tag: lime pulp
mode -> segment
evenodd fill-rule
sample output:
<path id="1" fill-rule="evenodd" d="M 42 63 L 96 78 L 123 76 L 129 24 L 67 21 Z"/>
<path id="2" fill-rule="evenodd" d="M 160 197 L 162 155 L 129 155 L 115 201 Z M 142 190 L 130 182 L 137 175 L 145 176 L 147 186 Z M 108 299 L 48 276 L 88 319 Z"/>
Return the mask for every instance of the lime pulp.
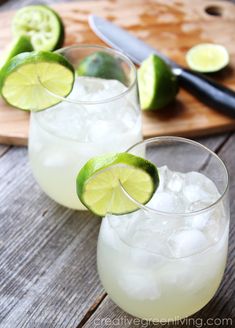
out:
<path id="1" fill-rule="evenodd" d="M 72 90 L 74 82 L 74 71 L 73 67 L 61 54 L 41 51 L 39 52 L 22 53 L 14 57 L 5 64 L 0 72 L 0 91 L 2 96 L 9 104 L 22 110 L 37 111 L 45 109 L 62 101 L 61 97 L 67 96 Z"/>
<path id="2" fill-rule="evenodd" d="M 176 76 L 172 72 L 169 66 L 159 57 L 155 55 L 151 55 L 145 60 L 144 60 L 138 71 L 138 82 L 141 108 L 144 110 L 155 110 L 164 107 L 174 100 L 178 91 L 178 82 Z"/>
<path id="3" fill-rule="evenodd" d="M 64 37 L 64 28 L 62 20 L 56 12 L 50 8 L 46 6 L 42 5 L 33 5 L 31 6 L 27 6 L 17 11 L 12 23 L 12 28 L 13 34 L 16 38 L 22 35 L 27 35 L 30 39 L 33 46 L 34 50 L 38 50 L 51 51 L 59 48 L 63 45 Z"/>
<path id="4" fill-rule="evenodd" d="M 216 72 L 228 65 L 229 61 L 229 55 L 227 50 L 224 46 L 217 44 L 213 44 L 207 43 L 205 44 L 199 44 L 193 47 L 187 52 L 186 56 L 186 60 L 189 67 L 194 70 L 204 73 Z"/>
<path id="5" fill-rule="evenodd" d="M 155 165 L 145 159 L 133 155 L 128 153 L 117 153 L 99 156 L 91 159 L 85 164 L 79 172 L 77 178 L 77 195 L 82 203 L 95 214 L 103 217 L 107 212 L 118 215 L 132 212 L 138 209 L 138 203 L 145 204 L 151 199 L 159 183 L 159 179 L 157 169 Z M 136 202 L 127 197 L 125 192 L 131 196 Z"/>

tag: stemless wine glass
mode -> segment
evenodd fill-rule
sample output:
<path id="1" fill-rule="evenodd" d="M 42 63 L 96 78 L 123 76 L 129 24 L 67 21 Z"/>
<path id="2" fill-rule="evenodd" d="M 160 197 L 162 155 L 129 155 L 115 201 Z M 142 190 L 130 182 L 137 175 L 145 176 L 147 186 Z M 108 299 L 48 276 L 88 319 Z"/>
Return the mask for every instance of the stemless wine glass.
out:
<path id="1" fill-rule="evenodd" d="M 98 270 L 101 281 L 110 298 L 126 312 L 143 319 L 158 321 L 164 320 L 173 321 L 192 315 L 209 302 L 217 290 L 221 281 L 225 267 L 227 255 L 229 216 L 228 189 L 228 174 L 225 166 L 219 157 L 210 150 L 196 142 L 176 137 L 159 137 L 140 142 L 128 150 L 129 153 L 143 156 L 157 165 L 159 172 L 160 184 L 151 200 L 145 205 L 140 204 L 120 185 L 122 191 L 137 207 L 136 211 L 128 214 L 118 215 L 107 214 L 103 220 L 100 230 L 97 255 L 98 259 Z"/>
<path id="2" fill-rule="evenodd" d="M 73 209 L 84 209 L 76 194 L 76 177 L 79 170 L 91 157 L 104 153 L 111 152 L 123 151 L 142 139 L 141 126 L 141 116 L 137 91 L 136 69 L 132 62 L 122 53 L 104 47 L 89 45 L 79 45 L 61 49 L 57 51 L 64 56 L 73 66 L 77 74 L 72 93 L 66 98 L 62 98 L 48 90 L 48 95 L 58 98 L 60 103 L 41 112 L 32 112 L 30 122 L 29 145 L 29 154 L 30 162 L 34 176 L 44 192 L 58 203 Z"/>

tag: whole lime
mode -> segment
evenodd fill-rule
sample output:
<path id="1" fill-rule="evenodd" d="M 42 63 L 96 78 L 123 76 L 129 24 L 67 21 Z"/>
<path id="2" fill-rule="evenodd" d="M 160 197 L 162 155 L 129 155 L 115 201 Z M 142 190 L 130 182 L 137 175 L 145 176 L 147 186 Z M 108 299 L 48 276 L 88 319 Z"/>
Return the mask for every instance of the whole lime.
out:
<path id="1" fill-rule="evenodd" d="M 103 51 L 98 51 L 84 58 L 80 63 L 77 69 L 77 74 L 80 76 L 86 76 L 97 77 L 105 79 L 113 79 L 118 80 L 124 84 L 125 84 L 127 80 L 126 75 L 124 71 L 118 58 L 116 58 L 109 54 Z"/>

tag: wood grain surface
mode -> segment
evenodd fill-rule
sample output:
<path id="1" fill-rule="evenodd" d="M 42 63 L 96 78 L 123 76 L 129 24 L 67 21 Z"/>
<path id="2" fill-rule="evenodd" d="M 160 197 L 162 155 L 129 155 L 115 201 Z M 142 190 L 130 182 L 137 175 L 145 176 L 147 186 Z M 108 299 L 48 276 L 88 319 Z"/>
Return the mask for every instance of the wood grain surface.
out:
<path id="1" fill-rule="evenodd" d="M 26 149 L 13 147 L 1 155 L 0 160 L 0 270 L 0 328 L 64 327 L 69 328 L 84 327 L 117 327 L 114 318 L 128 318 L 127 324 L 118 327 L 135 327 L 133 319 L 113 304 L 105 294 L 99 282 L 96 270 L 96 251 L 97 237 L 100 220 L 87 212 L 79 212 L 68 210 L 52 201 L 42 192 L 33 179 L 28 162 Z M 232 269 L 234 265 L 234 247 L 235 243 L 234 226 L 235 205 L 232 201 L 232 212 L 229 259 L 225 278 L 219 292 L 209 305 L 196 314 L 195 318 L 215 318 L 230 317 L 234 315 L 234 300 L 233 295 L 234 273 Z M 199 140 L 204 144 L 218 152 L 227 163 L 231 176 L 231 193 L 235 195 L 235 173 L 230 154 L 235 151 L 234 135 L 229 134 Z M 104 318 L 109 318 L 111 323 L 105 323 Z"/>
<path id="2" fill-rule="evenodd" d="M 178 63 L 186 65 L 184 57 L 187 50 L 195 44 L 203 42 L 214 42 L 223 44 L 227 47 L 231 57 L 231 62 L 228 68 L 212 77 L 235 90 L 235 32 L 235 5 L 226 1 L 202 0 L 195 1 L 181 0 L 166 1 L 162 0 L 112 0 L 103 0 L 99 1 L 83 1 L 53 5 L 62 16 L 66 29 L 66 35 L 65 46 L 77 43 L 84 43 L 103 44 L 90 29 L 87 22 L 88 14 L 93 13 L 108 18 L 146 42 L 160 50 Z M 233 130 L 235 126 L 235 120 L 228 117 L 202 104 L 182 89 L 175 102 L 160 111 L 152 113 L 143 113 L 143 133 L 145 137 L 160 135 L 172 135 L 191 136 L 206 135 L 219 132 Z M 18 110 L 11 108 L 1 101 L 0 106 L 0 141 L 7 144 L 26 145 L 28 134 L 28 114 Z M 11 22 L 14 12 L 5 11 L 0 14 L 0 51 L 11 39 Z M 10 1 L 9 7 L 6 2 L 3 8 L 17 8 L 20 1 Z M 206 8 L 216 8 L 220 16 L 210 15 L 206 12 Z M 22 2 L 29 5 L 30 0 Z M 50 3 L 53 1 L 42 1 L 42 3 Z"/>
<path id="3" fill-rule="evenodd" d="M 122 311 L 106 296 L 98 279 L 96 268 L 96 246 L 100 220 L 87 212 L 78 212 L 70 210 L 58 205 L 47 197 L 37 185 L 31 173 L 25 147 L 12 147 L 0 145 L 0 328 L 117 328 L 141 328 L 168 327 L 156 325 L 136 324 L 133 318 Z M 197 320 L 190 324 L 182 323 L 171 325 L 171 327 L 189 328 L 194 327 L 217 328 L 232 328 L 235 324 L 235 276 L 234 272 L 235 232 L 235 133 L 224 133 L 220 135 L 196 139 L 216 152 L 225 162 L 228 168 L 230 177 L 230 188 L 231 220 L 228 263 L 225 276 L 218 292 L 208 305 L 193 317 Z M 24 0 L 16 1 L 10 0 L 3 3 L 0 8 L 6 9 L 17 8 L 26 4 L 35 3 L 35 0 Z M 220 324 L 222 319 L 232 319 L 232 325 L 231 320 Z M 52 3 L 54 0 L 44 0 L 43 3 Z M 211 318 L 218 321 L 206 321 Z"/>

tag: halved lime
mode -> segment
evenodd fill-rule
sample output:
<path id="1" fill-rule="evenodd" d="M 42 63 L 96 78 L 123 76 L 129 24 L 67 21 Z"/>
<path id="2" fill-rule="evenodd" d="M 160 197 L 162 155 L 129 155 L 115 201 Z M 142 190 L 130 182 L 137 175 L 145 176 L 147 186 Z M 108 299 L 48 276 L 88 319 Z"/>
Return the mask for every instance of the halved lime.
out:
<path id="1" fill-rule="evenodd" d="M 12 27 L 13 35 L 17 37 L 21 35 L 26 35 L 30 37 L 34 50 L 38 50 L 51 51 L 59 48 L 63 45 L 64 39 L 64 28 L 62 20 L 56 12 L 50 8 L 46 6 L 42 5 L 34 5 L 25 7 L 17 11 L 12 23 Z"/>
<path id="2" fill-rule="evenodd" d="M 3 65 L 13 57 L 20 53 L 33 51 L 33 48 L 31 43 L 29 37 L 25 36 L 21 36 L 15 40 L 9 45 L 7 47 L 3 52 L 0 57 L 0 70 Z"/>
<path id="3" fill-rule="evenodd" d="M 141 108 L 144 110 L 155 110 L 161 108 L 165 106 L 175 99 L 176 95 L 178 91 L 178 82 L 176 76 L 172 72 L 169 66 L 159 57 L 155 55 L 151 55 L 145 60 L 144 60 L 138 71 L 138 82 Z"/>
<path id="4" fill-rule="evenodd" d="M 105 79 L 111 79 L 118 80 L 123 83 L 125 84 L 125 83 L 127 79 L 124 71 L 117 58 L 115 58 L 109 54 L 103 51 L 98 51 L 84 58 L 80 63 L 77 69 L 77 74 L 80 76 L 86 76 L 97 77 Z"/>
<path id="5" fill-rule="evenodd" d="M 108 212 L 115 214 L 122 214 L 135 211 L 138 207 L 135 202 L 131 201 L 122 190 L 121 185 L 128 194 L 139 203 L 144 204 L 150 200 L 154 193 L 159 183 L 158 171 L 155 165 L 145 159 L 133 155 L 128 153 L 114 153 L 100 156 L 90 159 L 81 169 L 77 177 L 77 194 L 81 202 L 94 213 L 100 216 L 104 216 Z"/>
<path id="6" fill-rule="evenodd" d="M 215 72 L 225 67 L 229 62 L 229 55 L 227 50 L 224 46 L 217 44 L 205 43 L 203 44 L 199 44 L 193 47 L 188 51 L 186 55 L 186 59 L 188 66 L 192 69 L 196 71 L 202 72 L 204 73 Z"/>
<path id="7" fill-rule="evenodd" d="M 74 70 L 72 65 L 60 54 L 40 51 L 40 52 L 23 53 L 14 57 L 4 65 L 0 72 L 0 91 L 4 99 L 11 105 L 20 109 L 27 110 L 37 111 L 45 109 L 60 102 L 62 100 L 58 97 L 65 97 L 70 93 L 73 87 L 74 79 Z"/>

